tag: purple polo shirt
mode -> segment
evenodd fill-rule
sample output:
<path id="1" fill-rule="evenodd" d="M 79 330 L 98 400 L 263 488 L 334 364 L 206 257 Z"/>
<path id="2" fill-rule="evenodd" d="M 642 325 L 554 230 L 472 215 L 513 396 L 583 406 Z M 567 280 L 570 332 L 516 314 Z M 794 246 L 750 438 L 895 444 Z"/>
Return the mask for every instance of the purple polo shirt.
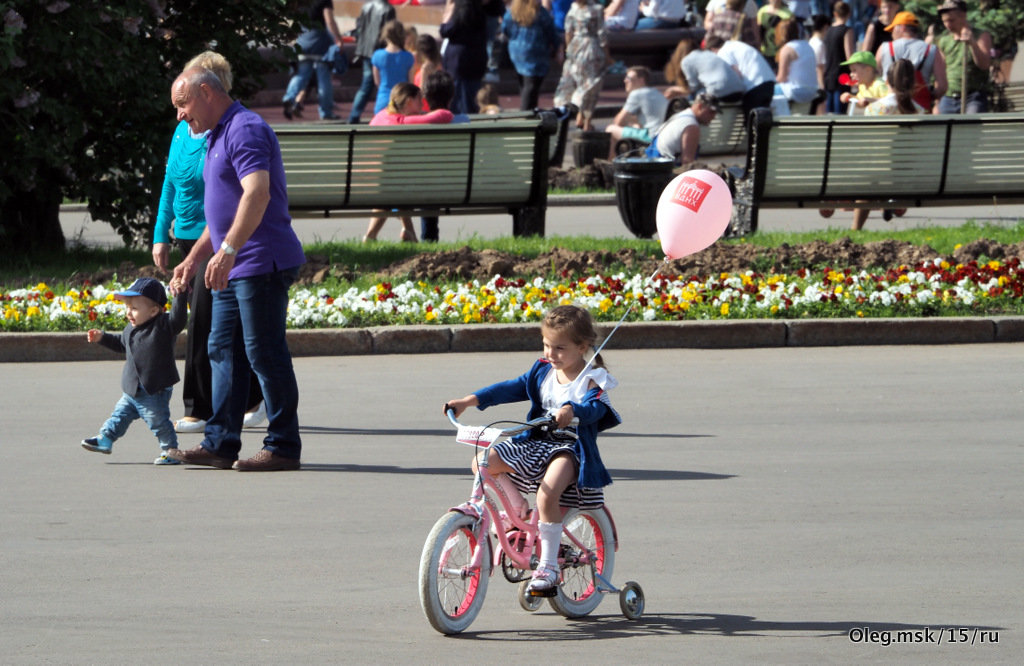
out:
<path id="1" fill-rule="evenodd" d="M 286 180 L 279 144 L 275 134 L 261 117 L 235 101 L 224 114 L 209 136 L 206 161 L 203 173 L 205 184 L 205 211 L 213 249 L 219 248 L 234 220 L 242 192 L 241 179 L 253 172 L 264 170 L 270 175 L 270 201 L 260 224 L 247 242 L 240 249 L 228 279 L 248 277 L 296 267 L 305 262 L 302 246 L 291 225 L 286 190 Z"/>

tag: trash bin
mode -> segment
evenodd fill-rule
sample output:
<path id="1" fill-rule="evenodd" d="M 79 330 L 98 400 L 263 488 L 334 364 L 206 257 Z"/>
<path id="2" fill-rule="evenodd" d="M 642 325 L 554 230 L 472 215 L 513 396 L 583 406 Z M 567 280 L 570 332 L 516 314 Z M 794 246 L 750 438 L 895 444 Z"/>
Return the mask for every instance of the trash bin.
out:
<path id="1" fill-rule="evenodd" d="M 615 190 L 618 209 L 623 222 L 634 235 L 640 238 L 651 238 L 657 230 L 656 219 L 657 206 L 661 193 L 673 178 L 674 161 L 669 158 L 628 157 L 620 156 L 613 161 Z"/>
<path id="2" fill-rule="evenodd" d="M 595 159 L 608 159 L 611 145 L 611 135 L 603 131 L 582 131 L 575 134 L 573 140 L 573 154 L 574 162 L 577 168 L 582 168 L 593 163 Z"/>

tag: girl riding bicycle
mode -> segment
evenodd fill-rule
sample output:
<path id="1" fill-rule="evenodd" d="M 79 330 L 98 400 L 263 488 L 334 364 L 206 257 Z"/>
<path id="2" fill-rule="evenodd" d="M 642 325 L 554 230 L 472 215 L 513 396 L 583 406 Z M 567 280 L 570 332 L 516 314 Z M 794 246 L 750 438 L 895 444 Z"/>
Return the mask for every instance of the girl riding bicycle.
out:
<path id="1" fill-rule="evenodd" d="M 558 554 L 562 530 L 562 506 L 583 509 L 599 508 L 604 504 L 603 488 L 613 481 L 601 460 L 596 443 L 597 433 L 622 423 L 619 415 L 611 406 L 606 392 L 618 384 L 607 371 L 599 354 L 588 363 L 584 354 L 594 345 L 596 334 L 589 312 L 577 306 L 567 305 L 553 308 L 542 321 L 544 358 L 538 360 L 528 372 L 517 378 L 494 384 L 465 397 L 447 402 L 444 410 L 453 409 L 457 418 L 467 407 L 476 406 L 481 410 L 494 405 L 530 400 L 532 404 L 528 416 L 531 420 L 549 413 L 559 428 L 575 430 L 578 440 L 536 439 L 536 432 L 527 431 L 491 447 L 498 457 L 491 457 L 489 470 L 521 514 L 528 508 L 520 492 L 536 492 L 539 517 L 540 560 L 529 586 L 529 592 L 546 593 L 557 587 L 559 577 Z M 476 516 L 476 510 L 470 503 L 455 509 Z"/>

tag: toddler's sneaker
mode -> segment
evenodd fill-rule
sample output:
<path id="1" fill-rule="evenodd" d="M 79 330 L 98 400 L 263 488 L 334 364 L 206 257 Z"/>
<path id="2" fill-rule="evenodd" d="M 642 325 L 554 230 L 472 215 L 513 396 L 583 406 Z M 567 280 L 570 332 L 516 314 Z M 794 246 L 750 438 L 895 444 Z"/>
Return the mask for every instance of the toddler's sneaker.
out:
<path id="1" fill-rule="evenodd" d="M 110 455 L 113 442 L 109 439 L 101 435 L 102 436 L 87 438 L 81 441 L 81 446 L 87 450 Z"/>
<path id="2" fill-rule="evenodd" d="M 553 590 L 558 585 L 559 571 L 555 569 L 545 566 L 540 566 L 532 573 L 532 579 L 527 588 L 528 593 L 543 595 Z"/>
<path id="3" fill-rule="evenodd" d="M 178 465 L 183 464 L 179 460 L 172 458 L 167 455 L 167 451 L 163 451 L 160 456 L 155 459 L 153 463 L 155 465 Z"/>

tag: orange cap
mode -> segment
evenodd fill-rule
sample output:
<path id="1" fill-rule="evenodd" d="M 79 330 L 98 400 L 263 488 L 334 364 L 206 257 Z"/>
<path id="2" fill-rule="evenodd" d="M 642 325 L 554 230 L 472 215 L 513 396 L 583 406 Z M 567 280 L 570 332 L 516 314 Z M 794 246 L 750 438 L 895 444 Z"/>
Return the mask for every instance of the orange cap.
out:
<path id="1" fill-rule="evenodd" d="M 918 19 L 912 12 L 906 11 L 902 11 L 897 13 L 890 24 L 883 29 L 890 32 L 898 25 L 911 25 L 915 27 L 920 27 Z"/>

